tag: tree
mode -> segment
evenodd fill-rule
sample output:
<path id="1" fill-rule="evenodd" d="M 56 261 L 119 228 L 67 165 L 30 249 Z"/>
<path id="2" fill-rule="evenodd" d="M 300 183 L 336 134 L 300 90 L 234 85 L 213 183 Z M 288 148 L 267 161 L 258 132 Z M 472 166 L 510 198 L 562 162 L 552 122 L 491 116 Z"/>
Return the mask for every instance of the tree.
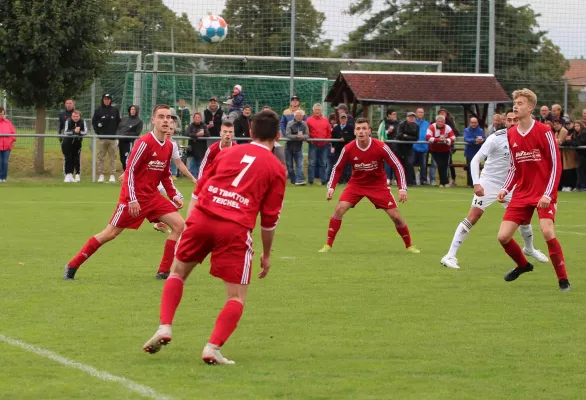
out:
<path id="1" fill-rule="evenodd" d="M 0 5 L 0 61 L 0 83 L 11 101 L 22 107 L 36 109 L 36 134 L 44 134 L 46 109 L 80 93 L 90 85 L 94 77 L 101 72 L 108 58 L 108 54 L 101 17 L 103 10 L 100 2 L 91 0 L 46 0 L 41 2 L 33 0 L 1 0 Z M 44 138 L 37 138 L 35 142 L 34 171 L 38 173 L 44 172 Z"/>
<path id="2" fill-rule="evenodd" d="M 351 33 L 348 41 L 339 47 L 338 51 L 354 57 L 372 56 L 416 60 L 442 60 L 444 72 L 475 72 L 476 38 L 476 1 L 452 0 L 388 0 L 384 9 L 373 12 L 373 0 L 358 0 L 346 11 L 351 15 L 361 15 L 365 17 L 364 23 Z M 537 21 L 538 15 L 529 6 L 515 7 L 506 0 L 496 0 L 495 74 L 509 93 L 520 84 L 531 82 L 539 97 L 549 97 L 561 102 L 560 94 L 564 86 L 559 84 L 569 66 L 558 48 L 546 36 L 546 32 L 540 30 Z M 480 72 L 488 72 L 488 29 L 489 3 L 485 0 L 482 4 L 481 43 L 481 57 Z M 543 85 L 544 81 L 556 82 L 557 89 L 553 90 L 551 85 Z"/>

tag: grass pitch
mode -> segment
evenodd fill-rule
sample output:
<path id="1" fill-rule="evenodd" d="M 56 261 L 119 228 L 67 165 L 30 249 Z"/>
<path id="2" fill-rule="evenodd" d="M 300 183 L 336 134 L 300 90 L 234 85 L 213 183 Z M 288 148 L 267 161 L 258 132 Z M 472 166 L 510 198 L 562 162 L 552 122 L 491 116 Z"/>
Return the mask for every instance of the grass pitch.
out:
<path id="1" fill-rule="evenodd" d="M 253 277 L 247 304 L 240 325 L 222 352 L 238 363 L 230 368 L 205 366 L 199 358 L 224 300 L 223 284 L 209 275 L 207 261 L 188 280 L 176 320 L 173 342 L 157 355 L 143 354 L 140 348 L 156 329 L 162 282 L 154 279 L 166 237 L 145 224 L 136 232 L 131 230 L 98 251 L 78 272 L 75 283 L 61 281 L 62 269 L 90 236 L 105 227 L 115 208 L 119 186 L 106 184 L 10 183 L 0 186 L 0 283 L 1 291 L 0 334 L 52 351 L 69 359 L 133 381 L 174 399 L 522 399 L 583 398 L 586 391 L 584 330 L 586 273 L 582 267 L 586 254 L 586 214 L 584 193 L 561 193 L 557 229 L 564 249 L 573 292 L 560 293 L 551 264 L 535 264 L 535 271 L 507 284 L 502 275 L 513 266 L 495 239 L 503 210 L 498 204 L 490 208 L 459 251 L 460 271 L 447 270 L 438 262 L 446 252 L 457 224 L 467 215 L 472 195 L 470 189 L 411 189 L 409 202 L 399 207 L 422 254 L 407 254 L 389 218 L 365 201 L 347 214 L 332 253 L 319 254 L 335 203 L 326 203 L 323 187 L 289 187 L 277 233 L 271 273 L 264 282 Z M 144 397 L 115 382 L 106 382 L 0 340 L 0 399 L 136 399 Z M 544 241 L 536 230 L 536 247 L 548 253 Z M 187 183 L 178 185 L 185 195 L 192 189 Z M 258 273 L 258 253 L 253 266 Z M 259 250 L 258 231 L 254 237 Z"/>

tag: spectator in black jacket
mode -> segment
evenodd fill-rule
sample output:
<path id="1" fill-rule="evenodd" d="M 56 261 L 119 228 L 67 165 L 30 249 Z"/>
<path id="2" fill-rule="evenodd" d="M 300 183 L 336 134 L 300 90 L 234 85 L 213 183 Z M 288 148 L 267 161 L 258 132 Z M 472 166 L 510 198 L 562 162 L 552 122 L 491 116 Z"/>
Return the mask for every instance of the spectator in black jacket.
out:
<path id="1" fill-rule="evenodd" d="M 101 107 L 95 110 L 92 120 L 92 124 L 94 131 L 98 136 L 103 135 L 115 135 L 117 131 L 121 118 L 118 109 L 112 105 L 112 96 L 106 92 L 102 98 Z M 98 182 L 104 182 L 104 163 L 106 154 L 109 156 L 110 182 L 116 182 L 115 174 L 116 172 L 116 157 L 117 143 L 116 139 L 97 139 L 98 154 L 97 167 L 99 175 Z"/>
<path id="2" fill-rule="evenodd" d="M 586 149 L 576 149 L 577 157 L 578 161 L 577 170 L 577 179 L 576 188 L 582 192 L 586 190 Z M 586 125 L 581 121 L 575 121 L 574 128 L 576 133 L 573 137 L 573 145 L 577 147 L 586 147 Z"/>
<path id="3" fill-rule="evenodd" d="M 331 150 L 332 160 L 329 164 L 328 173 L 328 177 L 331 175 L 334 165 L 338 162 L 343 148 L 346 145 L 355 139 L 354 126 L 349 124 L 349 118 L 347 114 L 343 112 L 339 112 L 339 123 L 332 129 L 332 138 L 341 139 L 341 142 L 332 142 L 332 148 Z M 349 162 L 345 166 L 341 177 L 339 183 L 347 183 L 351 176 L 351 166 Z"/>
<path id="4" fill-rule="evenodd" d="M 210 133 L 207 126 L 203 121 L 202 116 L 200 112 L 195 112 L 193 115 L 193 121 L 187 128 L 186 136 L 192 138 L 189 143 L 188 156 L 188 163 L 191 174 L 196 178 L 199 174 L 199 170 L 203 159 L 208 148 L 208 141 L 205 137 L 210 137 Z"/>
<path id="5" fill-rule="evenodd" d="M 309 129 L 306 122 L 304 120 L 305 114 L 300 108 L 293 112 L 293 119 L 286 124 L 285 137 L 290 140 L 286 143 L 286 162 L 289 178 L 292 184 L 299 185 L 304 185 L 306 184 L 304 176 L 303 165 L 303 141 L 309 139 Z"/>
<path id="6" fill-rule="evenodd" d="M 243 109 L 242 114 L 236 119 L 234 123 L 235 133 L 235 138 L 250 138 L 250 131 L 252 116 L 252 109 L 250 105 L 245 105 Z M 247 143 L 247 141 L 240 140 L 239 142 L 237 139 L 236 143 Z"/>
<path id="7" fill-rule="evenodd" d="M 222 119 L 224 114 L 222 108 L 220 107 L 216 97 L 211 97 L 209 100 L 209 105 L 204 111 L 204 121 L 207 126 L 211 137 L 220 137 L 220 128 L 222 124 Z"/>
<path id="8" fill-rule="evenodd" d="M 414 168 L 412 163 L 413 153 L 413 143 L 399 143 L 396 147 L 396 153 L 404 168 L 406 173 L 407 185 L 415 185 L 415 177 Z M 407 142 L 416 142 L 419 137 L 419 125 L 415 122 L 416 114 L 413 112 L 408 112 L 406 120 L 401 122 L 398 127 L 396 136 L 396 140 Z"/>
<path id="9" fill-rule="evenodd" d="M 71 118 L 71 115 L 75 107 L 75 103 L 73 99 L 67 99 L 65 102 L 65 110 L 61 111 L 58 117 L 59 124 L 58 129 L 58 134 L 63 136 L 66 121 Z M 80 176 L 80 165 L 74 162 L 74 168 L 76 176 Z M 59 138 L 60 143 L 63 143 L 63 138 Z"/>
<path id="10" fill-rule="evenodd" d="M 70 183 L 80 181 L 80 174 L 76 173 L 75 178 L 73 177 L 75 164 L 80 164 L 80 156 L 82 144 L 82 137 L 87 134 L 87 126 L 85 121 L 81 117 L 81 112 L 77 110 L 73 110 L 71 113 L 71 117 L 65 121 L 63 134 L 67 136 L 62 140 L 62 151 L 65 157 L 64 168 L 65 177 L 64 182 Z"/>
<path id="11" fill-rule="evenodd" d="M 142 132 L 143 126 L 143 122 L 140 117 L 139 111 L 139 107 L 135 105 L 131 105 L 128 109 L 129 115 L 121 120 L 117 130 L 116 135 L 129 137 L 126 139 L 119 139 L 118 142 L 119 155 L 122 166 L 122 170 L 125 171 L 126 167 L 126 162 L 132 148 L 134 141 L 139 137 Z"/>

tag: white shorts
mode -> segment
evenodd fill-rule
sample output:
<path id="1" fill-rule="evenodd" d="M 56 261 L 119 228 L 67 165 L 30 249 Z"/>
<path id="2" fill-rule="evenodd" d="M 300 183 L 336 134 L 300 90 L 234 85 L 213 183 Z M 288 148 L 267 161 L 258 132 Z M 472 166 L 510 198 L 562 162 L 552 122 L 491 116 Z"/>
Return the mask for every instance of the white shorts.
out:
<path id="1" fill-rule="evenodd" d="M 481 182 L 480 184 L 484 187 L 484 196 L 479 197 L 479 196 L 474 195 L 471 206 L 472 207 L 480 208 L 483 211 L 495 202 L 497 202 L 497 196 L 500 191 L 501 187 L 496 185 L 493 185 Z M 505 197 L 506 202 L 501 205 L 506 209 L 512 197 L 512 192 Z"/>

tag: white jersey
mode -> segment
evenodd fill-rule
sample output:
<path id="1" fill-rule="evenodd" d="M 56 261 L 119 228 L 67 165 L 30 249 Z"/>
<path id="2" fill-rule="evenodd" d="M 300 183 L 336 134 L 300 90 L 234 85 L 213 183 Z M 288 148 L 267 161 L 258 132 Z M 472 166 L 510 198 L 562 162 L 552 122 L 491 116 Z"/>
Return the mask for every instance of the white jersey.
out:
<path id="1" fill-rule="evenodd" d="M 170 140 L 173 146 L 172 153 L 172 159 L 175 160 L 180 160 L 181 158 L 178 147 L 177 143 L 173 140 Z"/>
<path id="2" fill-rule="evenodd" d="M 502 129 L 489 136 L 484 143 L 471 162 L 471 173 L 474 184 L 479 184 L 483 186 L 495 186 L 501 188 L 507 176 L 510 166 L 509 146 L 507 138 L 507 129 Z M 481 177 L 480 174 L 480 163 L 486 159 Z"/>

